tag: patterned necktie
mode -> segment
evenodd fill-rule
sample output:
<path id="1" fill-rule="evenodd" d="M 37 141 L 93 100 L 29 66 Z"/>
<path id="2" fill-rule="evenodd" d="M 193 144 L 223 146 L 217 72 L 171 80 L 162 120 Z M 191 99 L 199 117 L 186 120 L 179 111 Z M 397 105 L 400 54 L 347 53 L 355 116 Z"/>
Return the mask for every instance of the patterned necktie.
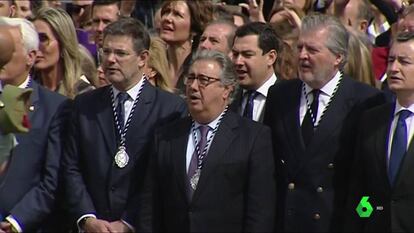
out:
<path id="1" fill-rule="evenodd" d="M 408 110 L 401 110 L 399 113 L 399 117 L 397 123 L 394 133 L 392 143 L 390 157 L 389 162 L 388 173 L 391 186 L 394 184 L 401 162 L 403 158 L 406 153 L 407 147 L 407 129 L 406 120 L 412 113 Z"/>
<path id="2" fill-rule="evenodd" d="M 258 96 L 259 92 L 252 90 L 251 90 L 247 92 L 247 99 L 244 111 L 243 116 L 252 120 L 253 120 L 253 115 L 254 103 L 254 99 Z"/>
<path id="3" fill-rule="evenodd" d="M 313 101 L 310 107 L 307 111 L 303 121 L 301 129 L 302 129 L 302 134 L 305 145 L 306 146 L 308 145 L 312 138 L 314 133 L 314 122 L 316 122 L 316 119 L 318 110 L 319 100 L 320 91 L 319 89 L 315 89 L 311 92 L 313 95 Z M 310 114 L 310 110 L 312 111 L 312 114 Z"/>
<path id="4" fill-rule="evenodd" d="M 190 180 L 194 175 L 196 172 L 198 165 L 198 155 L 196 147 L 193 154 L 194 155 L 192 155 L 188 171 L 188 177 L 189 189 L 191 192 L 191 196 L 192 194 L 192 189 L 190 186 Z M 207 143 L 207 136 L 210 129 L 211 128 L 207 125 L 200 125 L 198 128 L 200 132 L 200 140 L 198 143 L 199 152 L 202 153 Z"/>
<path id="5" fill-rule="evenodd" d="M 119 123 L 121 128 L 121 130 L 123 130 L 125 123 L 125 113 L 124 104 L 129 97 L 127 93 L 125 92 L 121 92 L 117 94 L 118 104 L 116 110 L 118 118 Z"/>

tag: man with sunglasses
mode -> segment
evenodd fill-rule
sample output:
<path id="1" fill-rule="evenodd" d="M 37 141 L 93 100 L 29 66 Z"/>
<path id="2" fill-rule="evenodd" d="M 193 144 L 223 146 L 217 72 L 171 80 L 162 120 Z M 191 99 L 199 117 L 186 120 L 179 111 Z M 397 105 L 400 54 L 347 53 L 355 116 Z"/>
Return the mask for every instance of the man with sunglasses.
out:
<path id="1" fill-rule="evenodd" d="M 241 115 L 250 119 L 261 122 L 263 121 L 264 109 L 268 90 L 277 80 L 274 69 L 274 65 L 281 47 L 281 43 L 274 31 L 268 24 L 257 22 L 252 22 L 237 28 L 232 53 L 232 57 L 236 70 L 239 84 L 242 89 L 232 107 Z"/>
<path id="2" fill-rule="evenodd" d="M 273 232 L 275 198 L 274 165 L 273 161 L 271 139 L 269 128 L 240 116 L 232 111 L 227 111 L 228 106 L 231 102 L 237 83 L 233 64 L 228 55 L 216 51 L 202 50 L 193 57 L 188 72 L 185 76 L 186 94 L 190 116 L 173 123 L 156 132 L 154 150 L 151 154 L 153 160 L 154 188 L 154 224 L 157 228 L 154 232 Z"/>
<path id="3" fill-rule="evenodd" d="M 149 142 L 156 127 L 186 115 L 187 111 L 184 101 L 180 97 L 153 87 L 146 79 L 143 72 L 144 67 L 149 55 L 150 36 L 141 22 L 131 18 L 123 18 L 107 26 L 104 32 L 102 52 L 102 64 L 105 75 L 112 84 L 76 97 L 74 101 L 74 110 L 71 118 L 63 162 L 63 176 L 65 181 L 69 211 L 79 227 L 85 232 L 125 232 L 134 230 L 138 232 L 151 232 L 151 196 L 146 194 L 146 184 L 144 180 L 148 164 L 148 156 Z"/>

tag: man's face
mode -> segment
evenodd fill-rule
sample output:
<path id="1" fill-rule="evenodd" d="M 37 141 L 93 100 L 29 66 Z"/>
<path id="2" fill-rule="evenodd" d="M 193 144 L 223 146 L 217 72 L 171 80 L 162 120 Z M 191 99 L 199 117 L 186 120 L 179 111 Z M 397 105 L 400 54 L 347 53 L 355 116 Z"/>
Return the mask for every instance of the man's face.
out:
<path id="1" fill-rule="evenodd" d="M 300 33 L 299 39 L 297 44 L 298 56 L 298 70 L 299 78 L 313 88 L 321 89 L 329 80 L 331 80 L 337 71 L 342 58 L 341 56 L 333 54 L 325 45 L 327 39 L 330 33 L 325 29 L 321 28 L 322 29 L 311 30 Z"/>
<path id="2" fill-rule="evenodd" d="M 210 60 L 198 60 L 191 65 L 187 76 L 192 77 L 196 79 L 191 82 L 186 83 L 186 92 L 188 108 L 192 116 L 199 121 L 203 119 L 207 120 L 208 122 L 218 116 L 224 109 L 227 104 L 231 92 L 230 88 L 223 85 L 220 81 L 221 68 L 217 62 Z M 198 79 L 196 78 L 210 78 L 210 82 L 206 85 L 202 85 Z"/>
<path id="3" fill-rule="evenodd" d="M 28 65 L 29 61 L 29 57 L 27 52 L 23 45 L 22 36 L 19 27 L 8 27 L 0 26 L 0 30 L 9 30 L 13 38 L 15 49 L 11 59 L 3 68 L 0 72 L 0 80 L 5 83 L 19 85 L 21 81 L 25 79 L 28 72 L 31 66 Z"/>
<path id="4" fill-rule="evenodd" d="M 397 28 L 398 32 L 414 32 L 414 14 L 410 14 L 406 16 L 405 17 L 400 19 L 397 24 Z"/>
<path id="5" fill-rule="evenodd" d="M 132 39 L 127 36 L 117 36 L 109 35 L 105 38 L 102 50 L 103 55 L 102 58 L 102 67 L 104 72 L 105 78 L 109 80 L 114 86 L 121 90 L 127 90 L 134 85 L 139 81 L 142 75 L 143 69 L 147 59 L 148 55 L 147 51 L 142 52 L 141 54 L 137 54 L 133 49 Z"/>
<path id="6" fill-rule="evenodd" d="M 221 52 L 225 54 L 229 53 L 230 49 L 228 45 L 228 39 L 227 39 L 232 30 L 229 26 L 222 24 L 214 24 L 207 27 L 206 28 L 203 33 L 200 39 L 199 48 L 197 49 L 201 50 L 202 49 L 213 50 Z"/>
<path id="7" fill-rule="evenodd" d="M 407 93 L 411 93 L 410 96 L 414 91 L 414 40 L 404 42 L 394 42 L 390 50 L 388 59 L 387 74 L 387 81 L 390 89 L 396 93 L 397 95 Z"/>
<path id="8" fill-rule="evenodd" d="M 11 17 L 12 16 L 14 12 L 13 13 L 14 5 L 13 7 L 9 0 L 5 0 L 0 0 L 0 16 L 9 17 Z"/>
<path id="9" fill-rule="evenodd" d="M 16 12 L 15 16 L 19 18 L 28 18 L 32 16 L 32 13 L 30 4 L 31 4 L 29 0 L 17 0 L 19 1 L 15 1 L 16 7 Z"/>
<path id="10" fill-rule="evenodd" d="M 360 5 L 360 0 L 350 0 L 345 7 L 343 12 L 342 13 L 339 17 L 339 18 L 343 25 L 352 27 L 352 28 L 361 32 L 365 33 L 368 25 L 368 22 L 364 21 L 367 22 L 364 25 L 363 20 L 362 20 L 358 18 L 359 9 Z"/>
<path id="11" fill-rule="evenodd" d="M 274 49 L 263 55 L 263 50 L 259 48 L 258 41 L 258 35 L 248 35 L 243 37 L 236 37 L 234 43 L 232 51 L 232 60 L 235 65 L 236 70 L 238 78 L 239 85 L 243 88 L 249 90 L 256 90 L 269 78 L 273 71 L 272 66 L 276 59 L 276 55 Z M 269 75 L 269 70 L 271 71 Z"/>
<path id="12" fill-rule="evenodd" d="M 118 20 L 119 14 L 119 9 L 116 3 L 111 5 L 97 5 L 93 7 L 92 16 L 92 30 L 94 34 L 95 38 L 95 43 L 100 47 L 102 47 L 103 39 L 103 31 L 109 24 Z"/>

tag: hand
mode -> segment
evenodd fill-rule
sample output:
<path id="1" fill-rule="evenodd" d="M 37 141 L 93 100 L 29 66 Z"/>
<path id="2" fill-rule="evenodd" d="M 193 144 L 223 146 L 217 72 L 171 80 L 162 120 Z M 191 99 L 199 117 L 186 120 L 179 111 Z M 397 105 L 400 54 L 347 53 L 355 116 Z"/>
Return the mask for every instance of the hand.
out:
<path id="1" fill-rule="evenodd" d="M 0 233 L 4 233 L 3 232 L 7 233 L 11 233 L 12 231 L 12 226 L 9 222 L 5 221 L 1 221 L 3 222 L 0 222 Z"/>
<path id="2" fill-rule="evenodd" d="M 115 233 L 116 232 L 132 232 L 132 228 L 131 230 L 125 223 L 120 220 L 112 222 L 110 222 L 111 232 Z"/>
<path id="3" fill-rule="evenodd" d="M 264 0 L 248 0 L 248 4 L 246 3 L 240 3 L 239 6 L 248 10 L 250 19 L 253 22 L 266 22 L 264 18 L 263 11 Z"/>
<path id="4" fill-rule="evenodd" d="M 107 221 L 94 218 L 87 218 L 83 226 L 83 230 L 87 233 L 106 232 L 111 232 L 111 227 L 109 222 Z"/>

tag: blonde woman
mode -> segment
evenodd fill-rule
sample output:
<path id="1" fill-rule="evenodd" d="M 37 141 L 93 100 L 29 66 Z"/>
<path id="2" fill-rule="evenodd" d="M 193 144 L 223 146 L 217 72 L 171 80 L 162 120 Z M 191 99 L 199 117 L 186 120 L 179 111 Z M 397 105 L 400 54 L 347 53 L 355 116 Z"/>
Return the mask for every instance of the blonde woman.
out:
<path id="1" fill-rule="evenodd" d="M 69 15 L 62 8 L 55 8 L 45 7 L 40 9 L 34 18 L 33 23 L 38 33 L 40 42 L 38 54 L 35 65 L 35 79 L 45 87 L 50 90 L 55 91 L 70 98 L 74 98 L 74 96 L 83 91 L 76 88 L 79 87 L 83 88 L 88 85 L 83 85 L 83 81 L 80 79 L 82 71 L 81 64 L 81 58 L 79 52 L 78 42 L 74 25 Z"/>
<path id="2" fill-rule="evenodd" d="M 152 37 L 149 52 L 150 54 L 147 67 L 145 72 L 147 77 L 151 84 L 161 89 L 169 92 L 173 92 L 173 87 L 171 83 L 170 73 L 168 67 L 168 63 L 166 51 L 166 44 L 158 37 Z"/>

